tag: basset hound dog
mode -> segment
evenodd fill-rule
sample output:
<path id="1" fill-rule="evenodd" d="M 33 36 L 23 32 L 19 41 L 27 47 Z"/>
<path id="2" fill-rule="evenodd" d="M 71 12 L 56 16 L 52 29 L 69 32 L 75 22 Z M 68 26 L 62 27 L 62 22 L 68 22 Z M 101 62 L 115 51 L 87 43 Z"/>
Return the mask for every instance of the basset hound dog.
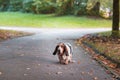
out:
<path id="1" fill-rule="evenodd" d="M 61 64 L 67 64 L 71 62 L 72 62 L 73 49 L 70 43 L 64 43 L 60 42 L 60 44 L 59 42 L 55 49 L 53 53 L 53 55 L 56 55 L 57 53 L 59 61 Z"/>

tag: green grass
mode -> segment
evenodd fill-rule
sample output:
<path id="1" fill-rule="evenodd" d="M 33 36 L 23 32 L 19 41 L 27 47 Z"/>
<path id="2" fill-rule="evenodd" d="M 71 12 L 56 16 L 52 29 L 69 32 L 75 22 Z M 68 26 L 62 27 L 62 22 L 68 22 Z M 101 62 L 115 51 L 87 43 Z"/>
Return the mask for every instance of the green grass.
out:
<path id="1" fill-rule="evenodd" d="M 112 22 L 110 21 L 112 20 L 100 19 L 90 18 L 83 16 L 79 17 L 73 16 L 66 16 L 58 17 L 54 16 L 54 14 L 45 15 L 41 14 L 38 15 L 34 14 L 23 13 L 17 12 L 1 12 L 0 15 L 0 26 L 12 26 L 19 27 L 17 26 L 22 27 L 30 27 L 45 28 L 106 28 L 111 27 Z"/>

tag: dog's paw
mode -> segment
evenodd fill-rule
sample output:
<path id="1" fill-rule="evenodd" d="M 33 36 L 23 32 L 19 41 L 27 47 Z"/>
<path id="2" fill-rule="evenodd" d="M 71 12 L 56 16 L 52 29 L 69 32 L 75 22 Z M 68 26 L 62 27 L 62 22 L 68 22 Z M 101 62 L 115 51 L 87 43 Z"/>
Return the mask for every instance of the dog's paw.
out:
<path id="1" fill-rule="evenodd" d="M 68 62 L 63 63 L 66 65 L 68 65 Z"/>

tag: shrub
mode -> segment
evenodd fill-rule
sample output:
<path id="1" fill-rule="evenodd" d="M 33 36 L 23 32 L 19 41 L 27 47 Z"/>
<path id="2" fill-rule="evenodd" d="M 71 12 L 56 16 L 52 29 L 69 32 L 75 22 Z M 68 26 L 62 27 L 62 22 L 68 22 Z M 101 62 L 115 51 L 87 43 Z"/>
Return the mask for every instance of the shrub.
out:
<path id="1" fill-rule="evenodd" d="M 74 13 L 72 12 L 73 8 L 73 4 L 74 0 L 65 0 L 61 1 L 58 1 L 57 4 L 56 14 L 59 15 L 66 15 Z"/>
<path id="2" fill-rule="evenodd" d="M 33 5 L 35 7 L 35 11 L 37 14 L 42 13 L 48 14 L 49 13 L 54 13 L 55 11 L 55 3 L 51 2 L 53 1 L 43 0 L 34 0 Z"/>
<path id="3" fill-rule="evenodd" d="M 34 13 L 35 11 L 35 7 L 32 5 L 34 1 L 32 0 L 23 0 L 23 11 L 26 12 L 30 12 Z"/>
<path id="4" fill-rule="evenodd" d="M 23 6 L 22 4 L 23 0 L 10 0 L 10 2 L 9 6 L 8 11 L 21 11 Z"/>
<path id="5" fill-rule="evenodd" d="M 0 11 L 7 11 L 7 8 L 8 10 L 10 0 L 0 0 Z"/>
<path id="6" fill-rule="evenodd" d="M 74 15 L 85 15 L 87 11 L 86 9 L 88 0 L 75 0 L 74 3 Z"/>

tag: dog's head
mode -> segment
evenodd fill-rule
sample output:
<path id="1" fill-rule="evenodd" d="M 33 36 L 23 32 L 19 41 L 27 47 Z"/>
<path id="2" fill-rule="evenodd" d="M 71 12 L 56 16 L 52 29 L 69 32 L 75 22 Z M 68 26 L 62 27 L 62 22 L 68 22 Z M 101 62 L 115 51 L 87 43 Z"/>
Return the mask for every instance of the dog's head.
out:
<path id="1" fill-rule="evenodd" d="M 61 55 L 65 55 L 63 54 L 66 53 L 67 49 L 66 50 L 66 45 L 63 43 L 59 43 L 56 47 L 54 53 L 53 51 L 53 55 L 57 55 L 56 54 L 63 56 Z M 66 56 L 67 56 L 67 55 L 66 54 Z"/>

